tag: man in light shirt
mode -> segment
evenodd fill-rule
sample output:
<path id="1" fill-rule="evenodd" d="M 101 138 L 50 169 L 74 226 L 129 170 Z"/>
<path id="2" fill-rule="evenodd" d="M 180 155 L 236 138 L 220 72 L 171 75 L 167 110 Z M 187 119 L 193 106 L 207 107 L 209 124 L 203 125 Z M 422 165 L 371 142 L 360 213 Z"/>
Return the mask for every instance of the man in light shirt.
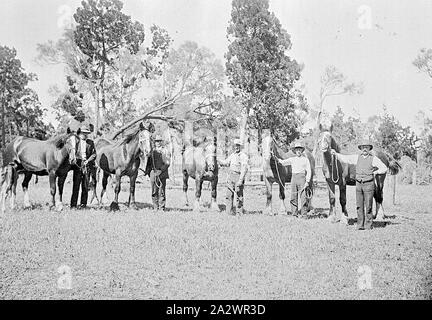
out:
<path id="1" fill-rule="evenodd" d="M 304 154 L 305 147 L 298 141 L 294 146 L 293 150 L 296 156 L 284 160 L 280 159 L 277 159 L 279 163 L 285 166 L 290 165 L 292 169 L 291 188 L 291 214 L 298 217 L 298 199 L 299 193 L 301 200 L 301 208 L 300 212 L 302 217 L 307 217 L 307 205 L 306 194 L 305 189 L 309 186 L 308 182 L 310 181 L 311 177 L 311 168 L 309 160 Z"/>
<path id="2" fill-rule="evenodd" d="M 338 160 L 351 164 L 356 165 L 356 203 L 358 220 L 357 218 L 357 230 L 372 229 L 373 219 L 372 209 L 375 186 L 375 174 L 383 174 L 387 172 L 387 166 L 376 156 L 371 153 L 373 146 L 369 141 L 365 141 L 358 145 L 358 147 L 361 151 L 361 155 L 344 155 L 337 153 L 334 149 L 330 150 L 332 154 L 337 156 Z"/>
<path id="3" fill-rule="evenodd" d="M 240 150 L 244 143 L 239 139 L 235 139 L 234 142 L 235 147 L 234 152 L 228 158 L 224 160 L 220 160 L 219 163 L 222 166 L 229 166 L 229 175 L 227 183 L 226 200 L 226 212 L 232 215 L 239 214 L 243 214 L 243 193 L 245 178 L 248 168 L 248 157 L 245 153 Z M 236 211 L 233 206 L 234 194 L 236 195 Z"/>

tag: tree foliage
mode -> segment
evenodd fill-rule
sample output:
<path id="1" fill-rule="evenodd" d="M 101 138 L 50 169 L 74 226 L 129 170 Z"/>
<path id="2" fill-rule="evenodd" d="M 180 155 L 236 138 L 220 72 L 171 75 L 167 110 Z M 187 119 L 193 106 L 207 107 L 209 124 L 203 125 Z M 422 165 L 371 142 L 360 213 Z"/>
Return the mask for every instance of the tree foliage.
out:
<path id="1" fill-rule="evenodd" d="M 1 127 L 1 136 L 2 147 L 16 135 L 24 135 L 33 137 L 44 138 L 44 132 L 50 131 L 50 127 L 43 122 L 43 114 L 44 110 L 40 104 L 38 96 L 33 90 L 28 87 L 29 82 L 36 80 L 36 75 L 32 73 L 26 73 L 21 65 L 21 61 L 17 57 L 17 53 L 15 49 L 4 46 L 0 46 L 0 101 L 2 110 Z"/>
<path id="2" fill-rule="evenodd" d="M 261 130 L 268 127 L 276 135 L 282 136 L 283 141 L 289 142 L 298 136 L 299 124 L 297 116 L 295 112 L 296 106 L 293 90 L 295 82 L 299 80 L 302 67 L 285 53 L 292 48 L 289 34 L 282 27 L 277 17 L 269 11 L 269 5 L 268 0 L 233 0 L 231 18 L 227 32 L 229 41 L 228 52 L 226 56 L 226 72 L 235 96 L 241 101 L 245 113 L 248 117 L 247 123 L 252 127 Z"/>

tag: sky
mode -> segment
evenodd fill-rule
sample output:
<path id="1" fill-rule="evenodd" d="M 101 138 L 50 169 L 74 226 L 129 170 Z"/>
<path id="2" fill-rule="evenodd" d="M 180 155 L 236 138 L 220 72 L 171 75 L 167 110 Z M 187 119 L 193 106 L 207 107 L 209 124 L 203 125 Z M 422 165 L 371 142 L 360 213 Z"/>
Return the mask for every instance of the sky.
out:
<path id="1" fill-rule="evenodd" d="M 270 0 L 270 10 L 274 12 L 291 37 L 292 48 L 287 54 L 305 65 L 300 82 L 304 84 L 306 97 L 311 105 L 318 105 L 320 86 L 320 79 L 326 66 L 333 65 L 343 73 L 350 82 L 363 82 L 364 90 L 362 95 L 330 97 L 325 103 L 325 109 L 332 114 L 339 105 L 347 115 L 358 115 L 364 120 L 373 115 L 382 113 L 383 104 L 403 124 L 417 128 L 416 115 L 420 110 L 432 114 L 432 79 L 417 70 L 412 63 L 421 48 L 432 48 L 432 0 Z M 37 44 L 58 39 L 80 2 L 75 0 L 0 0 L 0 44 L 16 48 L 25 69 L 38 75 L 38 81 L 32 84 L 44 106 L 48 107 L 54 98 L 47 93 L 52 85 L 65 86 L 63 66 L 39 66 L 35 62 Z M 167 29 L 174 42 L 175 47 L 188 40 L 211 49 L 223 64 L 227 46 L 226 32 L 231 11 L 231 0 L 124 0 L 124 12 L 145 25 L 147 31 L 153 23 Z M 46 119 L 54 119 L 53 113 L 49 112 Z"/>

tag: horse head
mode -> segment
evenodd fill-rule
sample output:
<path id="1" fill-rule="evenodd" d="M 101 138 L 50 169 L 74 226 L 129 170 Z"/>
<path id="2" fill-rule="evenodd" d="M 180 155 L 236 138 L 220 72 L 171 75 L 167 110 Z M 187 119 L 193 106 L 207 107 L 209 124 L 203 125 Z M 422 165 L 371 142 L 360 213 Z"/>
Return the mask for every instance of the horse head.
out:
<path id="1" fill-rule="evenodd" d="M 214 137 L 212 143 L 207 144 L 204 148 L 204 153 L 207 170 L 213 172 L 216 170 L 217 166 L 217 158 L 216 137 Z"/>
<path id="2" fill-rule="evenodd" d="M 334 141 L 332 135 L 333 129 L 333 125 L 330 126 L 330 128 L 324 128 L 321 123 L 319 126 L 320 133 L 319 140 L 319 148 L 320 146 L 322 152 L 325 152 L 330 151 L 331 148 L 334 148 Z"/>
<path id="3" fill-rule="evenodd" d="M 273 151 L 273 142 L 274 144 L 273 137 L 270 135 L 268 135 L 262 138 L 262 154 L 264 161 L 270 161 Z"/>
<path id="4" fill-rule="evenodd" d="M 64 148 L 67 150 L 69 162 L 70 164 L 74 165 L 76 164 L 78 148 L 78 143 L 79 139 L 77 135 L 68 128 L 66 136 L 60 140 L 58 144 L 57 145 L 58 148 Z"/>
<path id="5" fill-rule="evenodd" d="M 151 152 L 152 148 L 151 137 L 152 134 L 155 130 L 153 123 L 149 122 L 141 122 L 139 126 L 138 141 L 141 156 L 140 154 L 141 159 L 143 162 L 143 168 L 147 167 L 147 162 L 148 156 Z"/>

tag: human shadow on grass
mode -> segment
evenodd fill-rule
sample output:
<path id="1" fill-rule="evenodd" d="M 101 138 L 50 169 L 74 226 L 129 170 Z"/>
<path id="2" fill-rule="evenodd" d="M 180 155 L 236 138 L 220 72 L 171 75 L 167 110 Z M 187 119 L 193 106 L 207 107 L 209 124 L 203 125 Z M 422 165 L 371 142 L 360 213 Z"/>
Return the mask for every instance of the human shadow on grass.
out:
<path id="1" fill-rule="evenodd" d="M 372 226 L 374 228 L 384 228 L 389 225 L 395 225 L 400 224 L 391 221 L 385 220 L 374 220 Z M 348 225 L 354 225 L 356 224 L 358 219 L 356 218 L 348 218 Z"/>

